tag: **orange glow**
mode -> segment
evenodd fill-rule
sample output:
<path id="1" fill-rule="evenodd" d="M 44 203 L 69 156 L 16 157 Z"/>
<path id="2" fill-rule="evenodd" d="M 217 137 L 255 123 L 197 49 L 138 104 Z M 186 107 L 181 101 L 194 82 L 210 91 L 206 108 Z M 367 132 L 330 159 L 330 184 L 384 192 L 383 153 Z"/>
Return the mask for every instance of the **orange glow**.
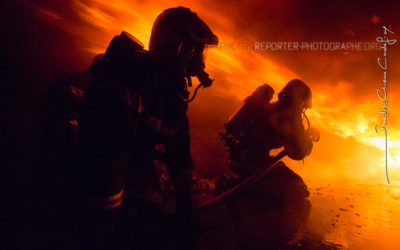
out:
<path id="1" fill-rule="evenodd" d="M 284 64 L 272 58 L 266 53 L 261 53 L 249 48 L 235 49 L 225 45 L 233 41 L 238 41 L 237 30 L 228 13 L 219 12 L 211 6 L 207 6 L 199 1 L 180 1 L 164 0 L 148 2 L 142 1 L 95 0 L 87 1 L 74 0 L 72 7 L 79 19 L 72 22 L 66 20 L 62 25 L 69 33 L 73 34 L 89 56 L 104 52 L 112 37 L 124 30 L 132 34 L 148 48 L 152 25 L 157 15 L 167 8 L 179 6 L 188 6 L 204 20 L 218 36 L 221 43 L 219 47 L 209 49 L 206 63 L 208 72 L 217 78 L 212 88 L 215 95 L 224 98 L 235 98 L 235 102 L 241 101 L 259 85 L 265 83 L 269 84 L 278 92 L 283 85 L 293 78 L 308 79 L 313 73 L 313 69 L 306 69 L 301 73 L 292 70 Z M 306 159 L 304 168 L 300 163 L 287 162 L 308 181 L 317 181 L 326 182 L 326 178 L 330 181 L 345 179 L 355 181 L 369 180 L 384 183 L 384 138 L 382 134 L 375 134 L 374 125 L 383 123 L 380 115 L 381 103 L 374 92 L 382 83 L 367 82 L 365 86 L 375 86 L 370 95 L 356 99 L 357 90 L 352 89 L 353 82 L 341 81 L 333 82 L 325 82 L 321 79 L 313 82 L 309 82 L 313 92 L 313 109 L 308 111 L 312 125 L 320 130 L 323 136 L 330 136 L 328 141 L 317 143 L 314 147 L 314 153 Z M 392 181 L 400 181 L 400 131 L 395 123 L 398 112 L 394 102 L 389 102 L 390 113 L 388 130 L 389 134 L 389 172 Z M 58 22 L 62 17 L 62 13 L 55 13 L 41 8 L 40 13 Z M 367 58 L 371 64 L 376 65 L 376 55 L 371 53 L 371 57 Z M 380 74 L 377 67 L 376 72 L 365 72 L 366 76 L 360 79 L 368 79 L 369 75 Z M 310 62 L 315 61 L 312 54 L 301 55 Z M 246 36 L 241 39 L 248 41 L 252 41 L 258 38 Z M 286 58 L 297 57 L 294 52 Z M 338 63 L 331 70 L 337 70 Z M 321 60 L 330 60 L 327 58 L 317 58 Z M 391 85 L 397 84 L 392 80 Z"/>

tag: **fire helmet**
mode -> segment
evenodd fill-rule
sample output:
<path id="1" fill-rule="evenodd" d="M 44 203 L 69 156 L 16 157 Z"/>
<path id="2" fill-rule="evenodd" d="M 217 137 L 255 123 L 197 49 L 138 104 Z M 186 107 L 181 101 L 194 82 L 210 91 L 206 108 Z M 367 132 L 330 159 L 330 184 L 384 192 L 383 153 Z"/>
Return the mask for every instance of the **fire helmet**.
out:
<path id="1" fill-rule="evenodd" d="M 289 103 L 307 109 L 312 108 L 312 93 L 310 88 L 302 81 L 298 79 L 293 79 L 287 83 L 283 89 L 279 92 L 278 97 L 278 101 L 280 102 Z"/>
<path id="2" fill-rule="evenodd" d="M 150 40 L 149 49 L 150 53 L 154 56 L 155 60 L 165 65 L 181 65 L 187 75 L 196 76 L 199 78 L 200 82 L 209 80 L 208 75 L 204 70 L 205 69 L 204 56 L 207 46 L 218 45 L 218 39 L 205 22 L 200 19 L 197 14 L 187 8 L 181 7 L 165 9 L 157 18 L 154 23 Z"/>

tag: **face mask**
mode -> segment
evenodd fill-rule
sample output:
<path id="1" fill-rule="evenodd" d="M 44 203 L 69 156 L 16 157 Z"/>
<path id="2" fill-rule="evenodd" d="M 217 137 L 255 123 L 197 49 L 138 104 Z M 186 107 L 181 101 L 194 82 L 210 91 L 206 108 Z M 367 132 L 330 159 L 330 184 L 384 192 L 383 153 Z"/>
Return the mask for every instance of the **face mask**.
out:
<path id="1" fill-rule="evenodd" d="M 187 73 L 188 75 L 197 77 L 202 85 L 205 87 L 208 87 L 212 85 L 213 79 L 209 78 L 209 74 L 205 71 L 205 58 L 207 50 L 207 48 L 203 45 L 197 45 L 195 49 L 193 55 L 193 57 L 189 60 L 188 61 L 186 65 Z"/>

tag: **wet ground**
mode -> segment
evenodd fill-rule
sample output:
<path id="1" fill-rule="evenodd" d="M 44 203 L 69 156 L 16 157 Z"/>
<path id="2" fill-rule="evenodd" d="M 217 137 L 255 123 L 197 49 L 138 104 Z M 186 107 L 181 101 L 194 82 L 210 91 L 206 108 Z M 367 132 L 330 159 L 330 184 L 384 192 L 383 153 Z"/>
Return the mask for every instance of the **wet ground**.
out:
<path id="1" fill-rule="evenodd" d="M 344 248 L 353 249 L 400 249 L 400 239 L 398 236 L 400 232 L 400 186 L 383 184 L 377 185 L 372 184 L 336 185 L 328 185 L 314 186 L 310 187 L 310 199 L 312 206 L 310 215 L 307 225 L 308 232 L 314 232 L 319 234 L 323 237 L 325 241 L 337 244 Z"/>
<path id="2" fill-rule="evenodd" d="M 398 236 L 400 232 L 400 186 L 396 185 L 376 184 L 327 184 L 325 185 L 309 185 L 311 209 L 308 217 L 302 226 L 298 228 L 296 235 L 285 243 L 275 245 L 271 245 L 273 242 L 263 247 L 253 249 L 357 249 L 400 249 L 400 239 Z M 293 225 L 294 220 L 290 222 L 282 220 L 283 217 L 291 217 L 287 215 L 279 218 L 282 223 L 289 225 Z M 298 212 L 296 216 L 300 216 Z"/>
<path id="3" fill-rule="evenodd" d="M 389 249 L 400 249 L 400 240 L 398 236 L 400 232 L 400 185 L 374 184 L 326 184 L 324 185 L 309 185 L 310 195 L 307 200 L 311 203 L 309 214 L 301 214 L 301 210 L 307 207 L 299 207 L 302 203 L 295 203 L 294 207 L 286 206 L 284 213 L 273 213 L 274 218 L 269 218 L 270 227 L 277 231 L 282 230 L 272 239 L 267 236 L 271 231 L 263 236 L 268 230 L 264 231 L 258 229 L 258 240 L 262 243 L 257 248 L 255 233 L 247 234 L 242 231 L 236 239 L 244 240 L 250 249 Z M 255 203 L 243 201 L 248 206 L 245 213 L 240 216 L 244 218 L 250 214 L 254 215 L 253 220 L 261 221 L 266 218 L 251 211 Z M 296 227 L 296 233 L 285 239 L 285 226 Z M 287 241 L 279 243 L 279 238 Z M 281 224 L 276 224 L 277 220 Z"/>
<path id="4" fill-rule="evenodd" d="M 279 180 L 278 183 L 286 182 L 287 192 L 276 189 L 277 185 L 267 178 L 264 183 L 249 190 L 237 199 L 220 208 L 200 214 L 197 221 L 198 229 L 195 234 L 195 243 L 189 249 L 216 249 L 220 250 L 233 249 L 400 249 L 400 185 L 351 184 L 340 184 L 308 185 L 310 196 L 304 200 L 304 191 L 294 175 L 295 181 L 290 179 Z M 108 237 L 106 243 L 96 240 L 99 244 L 93 248 L 84 247 L 90 239 L 82 233 L 85 226 L 77 222 L 75 218 L 83 218 L 83 212 L 73 207 L 66 196 L 54 197 L 50 200 L 40 194 L 54 194 L 55 190 L 35 190 L 36 196 L 27 197 L 1 221 L 9 225 L 6 230 L 2 227 L 1 249 L 153 249 L 175 249 L 181 236 L 175 234 L 173 217 L 163 215 L 162 211 L 154 205 L 132 201 L 133 207 L 130 213 L 130 220 L 122 220 L 123 229 L 118 233 Z"/>

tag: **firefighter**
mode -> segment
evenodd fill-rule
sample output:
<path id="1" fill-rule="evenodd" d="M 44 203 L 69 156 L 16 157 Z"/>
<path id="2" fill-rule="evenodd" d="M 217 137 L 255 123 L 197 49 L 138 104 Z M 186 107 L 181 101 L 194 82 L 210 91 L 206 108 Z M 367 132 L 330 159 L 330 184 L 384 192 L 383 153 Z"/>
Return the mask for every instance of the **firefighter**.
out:
<path id="1" fill-rule="evenodd" d="M 297 160 L 301 160 L 310 154 L 313 146 L 313 140 L 318 139 L 319 135 L 315 129 L 311 128 L 305 131 L 303 123 L 303 119 L 306 109 L 311 108 L 311 90 L 302 80 L 294 79 L 287 83 L 285 87 L 279 92 L 277 101 L 272 103 L 270 101 L 275 91 L 267 84 L 258 87 L 253 94 L 246 98 L 242 106 L 225 124 L 226 132 L 224 135 L 226 145 L 230 147 L 230 160 L 232 168 L 239 174 L 244 174 L 254 168 L 262 166 L 268 161 L 270 150 L 284 147 L 288 156 L 292 159 Z"/>
<path id="2" fill-rule="evenodd" d="M 209 28 L 196 14 L 186 8 L 179 7 L 166 10 L 158 16 L 153 26 L 149 47 L 149 51 L 155 61 L 155 80 L 158 84 L 154 109 L 155 116 L 161 120 L 163 125 L 160 132 L 165 139 L 163 143 L 165 148 L 168 173 L 176 190 L 176 212 L 181 230 L 191 225 L 193 204 L 192 198 L 193 178 L 192 174 L 193 168 L 193 163 L 190 153 L 190 140 L 188 119 L 186 114 L 189 100 L 188 87 L 191 87 L 191 77 L 197 77 L 202 87 L 210 87 L 213 81 L 205 71 L 205 54 L 208 46 L 217 45 L 218 39 Z"/>
<path id="3" fill-rule="evenodd" d="M 127 32 L 123 32 L 112 40 L 104 55 L 93 70 L 93 79 L 81 101 L 79 119 L 79 151 L 81 162 L 77 175 L 81 174 L 84 188 L 94 207 L 111 210 L 117 208 L 121 204 L 129 171 L 137 175 L 136 181 L 141 178 L 136 168 L 149 169 L 154 167 L 155 145 L 161 146 L 169 174 L 176 191 L 176 215 L 181 231 L 190 226 L 192 218 L 192 207 L 193 163 L 190 153 L 190 140 L 188 119 L 186 114 L 189 101 L 189 88 L 192 84 L 191 77 L 197 77 L 200 83 L 199 87 L 210 87 L 213 81 L 205 70 L 204 55 L 209 45 L 217 45 L 218 39 L 204 22 L 188 8 L 178 7 L 165 10 L 156 18 L 152 31 L 148 51 L 144 50 L 142 44 Z"/>
<path id="4" fill-rule="evenodd" d="M 270 155 L 271 149 L 285 148 L 278 156 L 286 155 L 293 160 L 302 160 L 311 153 L 313 142 L 319 140 L 319 132 L 308 125 L 306 130 L 302 122 L 308 121 L 305 115 L 305 110 L 311 108 L 311 100 L 312 96 L 310 88 L 301 80 L 293 79 L 287 83 L 279 93 L 277 101 L 271 102 L 274 91 L 269 85 L 265 84 L 258 87 L 250 96 L 246 98 L 243 105 L 228 120 L 225 125 L 226 133 L 222 134 L 224 140 L 229 149 L 229 166 L 238 175 L 222 176 L 217 183 L 217 193 L 236 191 L 236 197 L 230 200 L 227 207 L 231 209 L 238 233 L 238 240 L 244 242 L 249 248 L 263 246 L 276 242 L 288 242 L 294 238 L 298 231 L 306 221 L 310 211 L 310 203 L 307 199 L 309 192 L 307 187 L 302 178 L 282 162 L 276 162 L 276 158 Z M 258 180 L 248 185 L 243 184 L 252 179 Z M 255 174 L 267 173 L 259 178 Z M 241 193 L 237 191 L 241 187 Z"/>

